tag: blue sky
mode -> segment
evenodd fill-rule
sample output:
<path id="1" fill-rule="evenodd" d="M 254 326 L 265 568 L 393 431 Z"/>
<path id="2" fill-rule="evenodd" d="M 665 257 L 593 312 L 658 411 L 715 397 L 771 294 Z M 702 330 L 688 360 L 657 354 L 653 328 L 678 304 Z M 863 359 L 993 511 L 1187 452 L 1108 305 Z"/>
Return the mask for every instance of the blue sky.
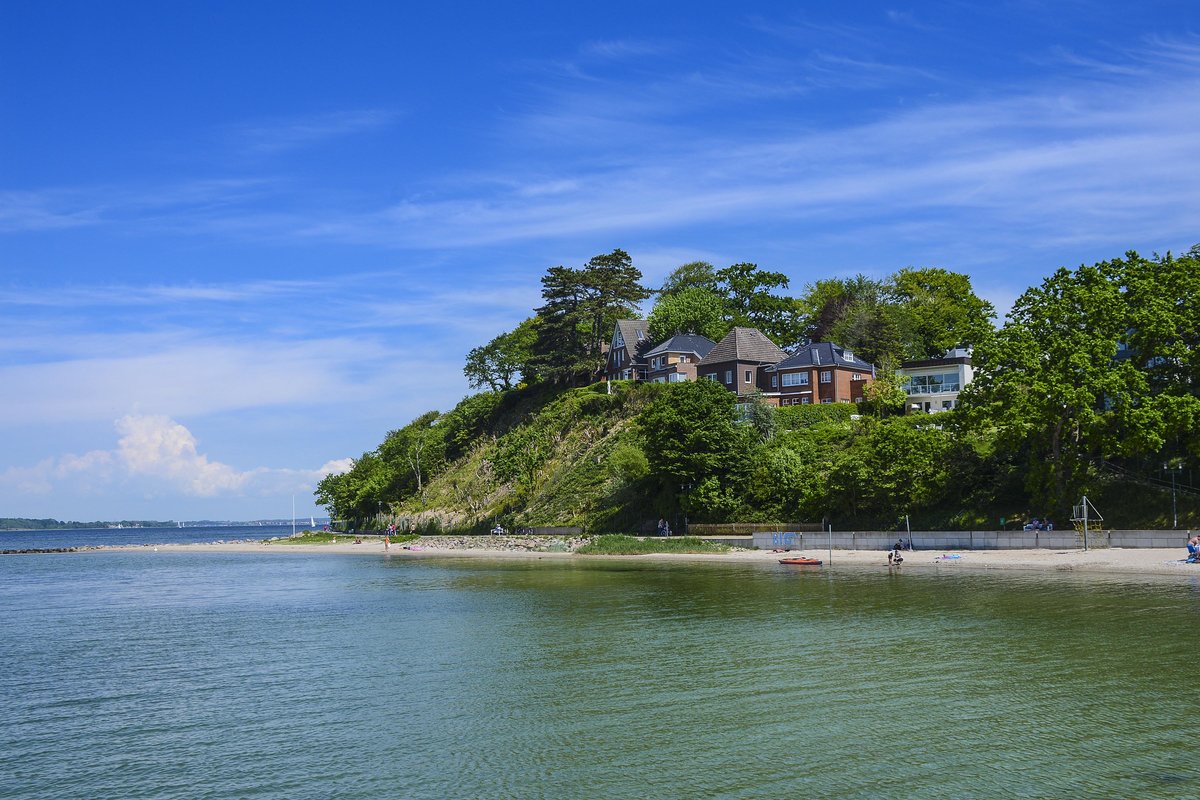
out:
<path id="1" fill-rule="evenodd" d="M 1192 2 L 640 3 L 105 2 L 8 2 L 0 13 L 0 516 L 96 518 L 247 518 L 311 512 L 314 483 L 426 409 L 448 409 L 469 391 L 460 369 L 465 351 L 516 325 L 538 302 L 539 278 L 550 265 L 575 265 L 618 246 L 630 252 L 651 284 L 684 261 L 751 262 L 790 275 L 794 292 L 820 278 L 930 265 L 961 271 L 1000 309 L 1055 269 L 1138 251 L 1183 250 L 1200 241 L 1200 12 Z"/>

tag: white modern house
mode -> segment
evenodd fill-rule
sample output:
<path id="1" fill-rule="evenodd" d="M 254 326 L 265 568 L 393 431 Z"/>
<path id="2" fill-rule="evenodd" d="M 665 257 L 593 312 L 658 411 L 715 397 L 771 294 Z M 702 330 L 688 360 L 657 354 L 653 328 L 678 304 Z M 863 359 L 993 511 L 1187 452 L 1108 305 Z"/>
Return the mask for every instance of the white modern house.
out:
<path id="1" fill-rule="evenodd" d="M 906 382 L 905 388 L 908 394 L 906 411 L 910 413 L 936 413 L 957 408 L 959 393 L 973 379 L 974 373 L 971 360 L 971 351 L 967 348 L 955 348 L 941 358 L 903 362 L 897 372 L 897 376 Z"/>

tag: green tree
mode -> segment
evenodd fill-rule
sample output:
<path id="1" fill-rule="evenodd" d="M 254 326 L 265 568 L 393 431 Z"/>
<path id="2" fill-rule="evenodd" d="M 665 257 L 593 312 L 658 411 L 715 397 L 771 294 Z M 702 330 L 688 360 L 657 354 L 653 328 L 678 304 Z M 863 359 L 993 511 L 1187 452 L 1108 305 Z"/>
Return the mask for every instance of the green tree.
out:
<path id="1" fill-rule="evenodd" d="M 726 319 L 726 306 L 723 298 L 708 289 L 697 286 L 691 286 L 669 295 L 661 296 L 649 315 L 649 336 L 654 341 L 661 341 L 681 333 L 696 333 L 717 342 L 731 329 Z"/>
<path id="2" fill-rule="evenodd" d="M 649 462 L 643 450 L 634 443 L 624 442 L 614 447 L 607 460 L 607 468 L 613 476 L 627 483 L 634 483 L 646 477 L 649 473 Z"/>
<path id="3" fill-rule="evenodd" d="M 380 501 L 396 502 L 413 495 L 422 496 L 427 478 L 443 466 L 445 444 L 437 424 L 441 417 L 438 411 L 428 411 L 403 428 L 389 433 L 377 451 L 386 469 L 386 483 L 378 488 Z"/>
<path id="4" fill-rule="evenodd" d="M 907 309 L 915 338 L 915 351 L 907 354 L 911 358 L 933 358 L 942 356 L 946 351 L 959 346 L 973 347 L 987 340 L 994 332 L 992 321 L 995 315 L 994 307 L 975 294 L 968 276 L 939 268 L 904 268 L 891 279 L 893 298 L 898 305 Z"/>
<path id="5" fill-rule="evenodd" d="M 942 499 L 951 479 L 945 463 L 951 443 L 949 434 L 938 426 L 926 424 L 924 418 L 893 418 L 882 420 L 863 420 L 851 446 L 838 453 L 828 478 L 829 506 L 832 517 L 848 517 L 870 524 L 895 517 L 897 513 L 927 507 Z"/>
<path id="6" fill-rule="evenodd" d="M 851 279 L 833 279 L 819 280 L 808 285 L 796 304 L 803 340 L 810 342 L 833 342 L 856 350 L 859 342 L 848 342 L 835 338 L 835 331 L 858 308 L 865 306 L 877 306 L 883 303 L 885 298 L 885 285 L 881 282 L 860 274 Z"/>
<path id="7" fill-rule="evenodd" d="M 789 280 L 783 273 L 762 270 L 754 263 L 738 263 L 716 271 L 717 290 L 726 297 L 727 306 L 726 319 L 729 327 L 741 326 L 757 328 L 782 347 L 788 347 L 801 342 L 802 330 L 797 315 L 796 301 L 790 297 L 776 294 L 777 290 L 788 288 Z"/>
<path id="8" fill-rule="evenodd" d="M 884 280 L 877 280 L 860 274 L 850 279 L 828 279 L 809 284 L 798 302 L 803 336 L 807 341 L 831 341 L 850 349 L 872 363 L 895 367 L 905 360 L 938 357 L 956 346 L 974 346 L 992 335 L 993 307 L 975 295 L 968 276 L 938 268 L 906 268 Z"/>
<path id="9" fill-rule="evenodd" d="M 901 379 L 892 368 L 878 369 L 873 380 L 863 391 L 863 400 L 860 406 L 864 412 L 872 414 L 879 418 L 889 415 L 903 414 L 907 395 L 905 384 L 907 379 Z"/>
<path id="10" fill-rule="evenodd" d="M 678 267 L 669 274 L 658 292 L 660 300 L 680 293 L 689 289 L 701 289 L 716 294 L 718 281 L 714 266 L 707 262 L 700 261 L 687 263 Z"/>
<path id="11" fill-rule="evenodd" d="M 471 350 L 467 355 L 464 371 L 471 387 L 476 389 L 486 387 L 494 391 L 501 391 L 513 388 L 519 379 L 529 380 L 534 346 L 537 338 L 537 319 L 533 317 L 525 320 L 514 330 L 496 337 L 486 344 Z"/>
<path id="12" fill-rule="evenodd" d="M 1109 265 L 1122 284 L 1129 315 L 1123 343 L 1128 361 L 1146 376 L 1147 393 L 1136 402 L 1127 404 L 1129 417 L 1121 432 L 1126 452 L 1153 455 L 1159 460 L 1182 456 L 1200 456 L 1200 245 L 1181 257 L 1165 256 L 1146 259 L 1133 252 Z"/>
<path id="13" fill-rule="evenodd" d="M 1062 515 L 1091 480 L 1094 461 L 1105 454 L 1114 405 L 1129 407 L 1144 391 L 1145 380 L 1129 362 L 1113 360 L 1127 322 L 1122 294 L 1106 263 L 1073 271 L 1062 269 L 1018 298 L 1002 330 L 974 350 L 976 378 L 963 394 L 965 411 L 976 426 L 992 428 L 999 443 L 1025 462 L 1028 488 L 1038 505 Z"/>
<path id="14" fill-rule="evenodd" d="M 552 381 L 571 383 L 580 379 L 588 380 L 603 363 L 602 348 L 618 319 L 636 316 L 638 303 L 650 296 L 650 292 L 640 284 L 641 275 L 626 252 L 618 249 L 608 254 L 594 256 L 581 270 L 560 266 L 550 268 L 542 279 L 544 304 L 536 310 L 539 320 L 529 366 L 540 375 Z"/>
<path id="15" fill-rule="evenodd" d="M 665 482 L 678 486 L 689 483 L 697 484 L 705 477 L 724 474 L 731 468 L 738 449 L 738 433 L 735 423 L 735 395 L 711 380 L 670 384 L 655 398 L 641 415 L 639 422 L 644 435 L 651 473 Z"/>

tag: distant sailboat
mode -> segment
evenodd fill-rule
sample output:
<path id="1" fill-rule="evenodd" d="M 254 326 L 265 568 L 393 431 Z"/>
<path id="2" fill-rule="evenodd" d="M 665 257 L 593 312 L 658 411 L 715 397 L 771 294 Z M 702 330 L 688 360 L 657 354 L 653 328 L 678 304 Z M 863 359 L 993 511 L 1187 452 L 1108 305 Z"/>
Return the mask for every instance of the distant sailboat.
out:
<path id="1" fill-rule="evenodd" d="M 315 530 L 316 525 L 315 521 L 315 517 L 310 516 L 310 526 Z"/>

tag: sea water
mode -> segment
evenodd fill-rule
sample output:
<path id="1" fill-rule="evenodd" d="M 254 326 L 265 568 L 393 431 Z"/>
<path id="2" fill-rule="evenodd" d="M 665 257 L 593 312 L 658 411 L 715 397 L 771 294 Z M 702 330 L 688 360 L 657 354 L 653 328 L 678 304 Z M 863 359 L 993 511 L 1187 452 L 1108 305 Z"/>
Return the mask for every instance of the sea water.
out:
<path id="1" fill-rule="evenodd" d="M 8 798 L 543 798 L 1200 797 L 1195 742 L 1195 634 L 1200 618 L 1200 586 L 1193 580 L 872 569 L 799 569 L 759 563 L 665 563 L 608 559 L 478 560 L 308 554 L 157 553 L 148 551 L 0 556 L 0 796 Z"/>
<path id="2" fill-rule="evenodd" d="M 35 550 L 165 544 L 190 544 L 223 541 L 263 540 L 269 538 L 291 536 L 292 525 L 229 525 L 221 526 L 123 528 L 92 528 L 37 530 L 0 531 L 0 551 Z"/>

